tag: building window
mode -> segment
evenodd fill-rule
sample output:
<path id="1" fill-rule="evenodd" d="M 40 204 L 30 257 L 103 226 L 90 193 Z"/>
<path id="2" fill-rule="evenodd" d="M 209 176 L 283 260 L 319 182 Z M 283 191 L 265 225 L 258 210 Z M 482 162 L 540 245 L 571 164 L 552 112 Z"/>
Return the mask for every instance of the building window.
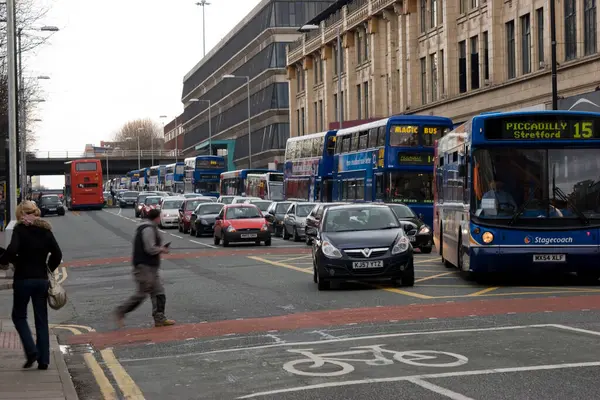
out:
<path id="1" fill-rule="evenodd" d="M 301 92 L 301 75 L 300 70 L 296 65 L 296 84 L 297 88 L 296 88 L 298 93 Z"/>
<path id="2" fill-rule="evenodd" d="M 438 7 L 437 0 L 431 0 L 430 7 L 431 8 L 430 13 L 430 27 L 432 28 L 437 26 L 438 20 Z"/>
<path id="3" fill-rule="evenodd" d="M 318 121 L 319 123 L 318 114 L 318 103 L 316 100 L 314 103 L 314 122 L 315 130 L 317 131 L 319 130 Z"/>
<path id="4" fill-rule="evenodd" d="M 365 118 L 369 118 L 370 117 L 369 108 L 369 86 L 368 82 L 365 82 L 363 91 L 364 93 L 364 100 L 365 114 Z"/>
<path id="5" fill-rule="evenodd" d="M 337 94 L 334 94 L 334 99 L 333 97 L 334 103 L 334 111 L 335 113 L 334 120 L 339 121 L 338 97 Z"/>
<path id="6" fill-rule="evenodd" d="M 426 26 L 427 4 L 427 0 L 421 0 L 420 7 L 420 25 L 421 33 L 427 32 L 426 31 L 427 27 Z"/>
<path id="7" fill-rule="evenodd" d="M 421 71 L 421 88 L 422 104 L 426 104 L 427 102 L 427 85 L 426 72 L 427 74 L 426 67 L 426 58 L 424 57 L 420 59 Z"/>
<path id="8" fill-rule="evenodd" d="M 341 116 L 343 122 L 345 114 L 345 112 L 344 114 L 345 106 L 345 102 L 344 91 L 342 91 L 341 94 L 340 102 L 341 104 Z"/>
<path id="9" fill-rule="evenodd" d="M 296 112 L 297 122 L 297 136 L 300 136 L 301 134 L 301 122 L 300 115 L 300 111 L 299 108 Z"/>
<path id="10" fill-rule="evenodd" d="M 459 0 L 460 8 L 460 14 L 464 14 L 466 13 L 468 9 L 467 4 L 468 6 L 467 0 Z"/>
<path id="11" fill-rule="evenodd" d="M 471 9 L 473 9 L 477 8 L 479 4 L 478 5 L 478 0 L 471 0 Z"/>
<path id="12" fill-rule="evenodd" d="M 483 63 L 483 68 L 484 78 L 485 80 L 489 80 L 489 47 L 488 40 L 489 42 L 488 32 L 486 31 L 487 32 L 483 32 L 483 49 L 484 53 L 483 56 L 484 58 Z"/>
<path id="13" fill-rule="evenodd" d="M 338 62 L 337 45 L 333 45 L 332 48 L 332 54 L 334 70 L 333 72 L 333 76 L 337 76 L 338 72 Z"/>
<path id="14" fill-rule="evenodd" d="M 466 63 L 467 65 L 466 54 L 466 41 L 461 41 L 459 44 L 459 92 L 464 94 L 467 90 L 467 70 Z"/>
<path id="15" fill-rule="evenodd" d="M 479 62 L 479 57 L 478 38 L 479 37 L 475 36 L 470 39 L 470 51 L 471 49 L 470 59 L 471 63 L 470 64 L 471 88 L 472 90 L 480 88 Z"/>
<path id="16" fill-rule="evenodd" d="M 313 58 L 314 68 L 314 83 L 315 85 L 319 84 L 322 80 L 322 74 L 323 72 L 321 68 L 321 63 L 320 56 L 316 56 Z"/>
<path id="17" fill-rule="evenodd" d="M 565 29 L 565 59 L 570 60 L 575 59 L 577 55 L 577 47 L 576 24 L 576 0 L 564 0 Z"/>
<path id="18" fill-rule="evenodd" d="M 437 80 L 438 82 L 437 73 L 438 69 L 437 64 L 438 63 L 437 54 L 433 53 L 435 54 L 430 55 L 430 59 L 431 81 L 431 100 L 436 102 L 438 93 L 437 92 Z"/>
<path id="19" fill-rule="evenodd" d="M 370 36 L 368 32 L 368 26 L 365 26 L 364 37 L 364 60 L 367 61 L 370 59 L 369 49 L 370 41 L 369 43 L 370 37 Z"/>
<path id="20" fill-rule="evenodd" d="M 521 17 L 521 41 L 522 73 L 526 74 L 531 72 L 531 39 L 530 18 L 530 14 L 527 14 Z"/>
<path id="21" fill-rule="evenodd" d="M 320 125 L 320 131 L 323 131 L 324 129 L 324 115 L 323 100 L 319 100 L 319 113 L 320 119 L 319 117 Z"/>
<path id="22" fill-rule="evenodd" d="M 537 34 L 537 47 L 538 59 L 539 69 L 543 68 L 544 64 L 544 8 L 540 8 L 536 10 Z"/>
<path id="23" fill-rule="evenodd" d="M 507 73 L 508 79 L 516 78 L 516 66 L 515 55 L 516 57 L 515 48 L 515 26 L 514 21 L 508 21 L 505 25 L 506 29 L 507 55 Z"/>
<path id="24" fill-rule="evenodd" d="M 444 59 L 444 50 L 440 50 L 439 63 L 440 63 L 439 67 L 440 73 L 440 94 L 445 94 L 445 71 L 444 64 L 445 66 Z"/>
<path id="25" fill-rule="evenodd" d="M 356 47 L 357 61 L 357 65 L 361 64 L 363 60 L 363 47 L 362 43 L 363 39 L 363 33 L 361 29 L 358 29 L 357 33 L 356 34 Z"/>
<path id="26" fill-rule="evenodd" d="M 358 110 L 357 118 L 359 121 L 362 117 L 362 101 L 361 84 L 358 84 L 357 87 L 357 112 Z"/>
<path id="27" fill-rule="evenodd" d="M 305 135 L 305 110 L 303 106 L 301 109 L 301 135 Z"/>
<path id="28" fill-rule="evenodd" d="M 585 55 L 590 55 L 596 53 L 597 46 L 596 13 L 596 8 L 595 4 L 596 0 L 584 0 L 584 47 Z"/>

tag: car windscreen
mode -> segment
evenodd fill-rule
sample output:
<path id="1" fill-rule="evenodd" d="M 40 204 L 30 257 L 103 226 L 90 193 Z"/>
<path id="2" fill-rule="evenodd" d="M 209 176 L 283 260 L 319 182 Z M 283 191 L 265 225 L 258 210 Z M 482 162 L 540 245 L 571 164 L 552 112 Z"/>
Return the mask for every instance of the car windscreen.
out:
<path id="1" fill-rule="evenodd" d="M 226 219 L 241 219 L 260 218 L 261 216 L 259 210 L 255 207 L 232 207 L 226 210 Z"/>
<path id="2" fill-rule="evenodd" d="M 233 197 L 222 197 L 221 199 L 221 203 L 226 204 L 231 204 L 233 200 Z"/>
<path id="3" fill-rule="evenodd" d="M 416 216 L 412 210 L 407 206 L 403 205 L 390 205 L 390 207 L 399 219 L 402 218 L 416 218 Z"/>
<path id="4" fill-rule="evenodd" d="M 60 202 L 59 197 L 57 196 L 43 196 L 41 200 L 42 204 L 51 204 L 55 203 Z"/>
<path id="5" fill-rule="evenodd" d="M 277 204 L 275 212 L 277 214 L 285 214 L 288 209 L 291 203 L 289 202 L 283 202 Z"/>
<path id="6" fill-rule="evenodd" d="M 197 215 L 204 215 L 217 214 L 220 212 L 224 205 L 219 203 L 215 203 L 213 204 L 202 204 L 197 207 L 196 211 L 195 211 Z"/>
<path id="7" fill-rule="evenodd" d="M 269 207 L 272 203 L 273 202 L 267 201 L 251 201 L 251 205 L 252 204 L 258 207 L 262 212 L 266 212 Z"/>
<path id="8" fill-rule="evenodd" d="M 360 208 L 354 207 L 352 208 L 335 208 L 328 210 L 325 217 L 324 228 L 324 232 L 341 232 L 358 231 L 375 230 L 399 228 L 400 225 L 395 215 L 389 207 L 370 207 Z"/>
<path id="9" fill-rule="evenodd" d="M 127 197 L 130 198 L 134 197 L 138 197 L 138 192 L 132 191 L 128 191 L 130 192 L 125 192 L 123 195 L 123 197 Z"/>
<path id="10" fill-rule="evenodd" d="M 154 205 L 159 204 L 160 200 L 160 197 L 149 197 L 145 199 L 145 204 L 150 205 Z"/>
<path id="11" fill-rule="evenodd" d="M 195 210 L 198 205 L 204 203 L 211 202 L 210 199 L 196 199 L 194 200 L 190 200 L 186 202 L 185 209 L 187 211 L 191 211 Z"/>
<path id="12" fill-rule="evenodd" d="M 162 209 L 170 210 L 179 209 L 183 203 L 183 200 L 165 200 L 162 205 Z"/>
<path id="13" fill-rule="evenodd" d="M 312 210 L 315 206 L 315 204 L 313 203 L 308 203 L 304 204 L 298 204 L 297 206 L 296 215 L 299 217 L 307 217 Z"/>

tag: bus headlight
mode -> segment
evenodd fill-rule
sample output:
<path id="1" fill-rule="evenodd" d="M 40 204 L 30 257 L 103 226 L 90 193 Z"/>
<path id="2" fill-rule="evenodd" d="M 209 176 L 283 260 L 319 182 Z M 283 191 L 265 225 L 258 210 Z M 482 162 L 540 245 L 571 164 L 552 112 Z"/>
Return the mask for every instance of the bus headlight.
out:
<path id="1" fill-rule="evenodd" d="M 490 232 L 484 232 L 482 235 L 482 239 L 484 243 L 488 244 L 492 242 L 494 238 L 494 235 Z"/>

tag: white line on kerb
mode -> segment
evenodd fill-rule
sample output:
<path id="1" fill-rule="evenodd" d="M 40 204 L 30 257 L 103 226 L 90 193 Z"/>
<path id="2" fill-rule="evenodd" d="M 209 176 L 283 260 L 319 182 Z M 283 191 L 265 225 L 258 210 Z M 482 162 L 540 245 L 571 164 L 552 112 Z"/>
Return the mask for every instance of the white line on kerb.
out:
<path id="1" fill-rule="evenodd" d="M 190 240 L 190 242 L 201 245 L 206 246 L 212 248 L 216 248 L 218 247 L 208 244 L 193 240 Z"/>
<path id="2" fill-rule="evenodd" d="M 423 380 L 418 378 L 406 379 L 408 381 L 426 389 L 434 392 L 449 398 L 453 400 L 475 400 L 471 398 L 434 384 Z"/>
<path id="3" fill-rule="evenodd" d="M 588 367 L 596 367 L 600 366 L 600 362 L 584 362 L 580 363 L 571 363 L 531 366 L 525 367 L 515 367 L 453 372 L 407 376 L 358 380 L 353 380 L 338 382 L 333 382 L 282 389 L 255 393 L 244 396 L 238 397 L 238 399 L 245 399 L 266 396 L 275 394 L 305 391 L 317 389 L 365 384 L 410 381 L 414 383 L 414 380 L 418 380 L 455 377 L 487 375 L 503 373 L 522 372 L 546 370 L 566 369 Z M 466 396 L 460 399 L 468 399 Z"/>

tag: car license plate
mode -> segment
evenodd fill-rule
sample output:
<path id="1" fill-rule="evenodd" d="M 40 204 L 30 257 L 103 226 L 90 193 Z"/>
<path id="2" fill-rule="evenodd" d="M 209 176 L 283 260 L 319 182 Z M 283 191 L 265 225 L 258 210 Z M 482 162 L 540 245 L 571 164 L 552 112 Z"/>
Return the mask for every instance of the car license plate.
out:
<path id="1" fill-rule="evenodd" d="M 533 261 L 536 262 L 565 262 L 566 260 L 566 255 L 564 254 L 537 254 L 533 256 Z"/>
<path id="2" fill-rule="evenodd" d="M 57 209 L 55 208 L 50 208 L 49 211 L 57 211 Z"/>
<path id="3" fill-rule="evenodd" d="M 411 242 L 416 242 L 416 236 L 409 236 L 410 243 Z"/>
<path id="4" fill-rule="evenodd" d="M 367 261 L 353 262 L 353 268 L 356 269 L 380 268 L 384 267 L 383 266 L 383 262 L 382 259 L 377 261 Z"/>
<path id="5" fill-rule="evenodd" d="M 256 238 L 257 236 L 257 234 L 241 234 L 241 238 Z"/>

